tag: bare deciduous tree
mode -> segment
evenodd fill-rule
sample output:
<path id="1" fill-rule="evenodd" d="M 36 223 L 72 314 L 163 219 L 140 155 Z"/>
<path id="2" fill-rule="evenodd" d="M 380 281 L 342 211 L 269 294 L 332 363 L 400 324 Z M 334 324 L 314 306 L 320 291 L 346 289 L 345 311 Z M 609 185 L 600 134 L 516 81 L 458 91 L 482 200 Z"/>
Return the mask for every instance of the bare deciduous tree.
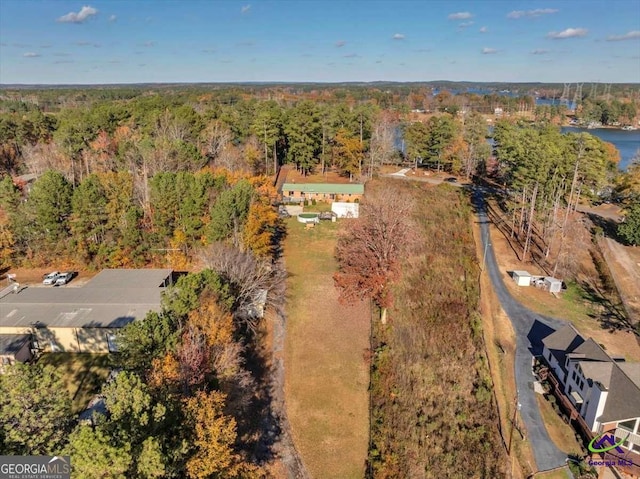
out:
<path id="1" fill-rule="evenodd" d="M 244 251 L 217 241 L 200 254 L 203 265 L 225 276 L 233 285 L 233 292 L 236 299 L 236 318 L 245 322 L 252 330 L 255 326 L 255 322 L 259 317 L 257 309 L 263 305 L 277 308 L 281 307 L 284 294 L 284 282 L 287 273 L 279 266 L 268 260 L 259 259 L 249 251 Z"/>

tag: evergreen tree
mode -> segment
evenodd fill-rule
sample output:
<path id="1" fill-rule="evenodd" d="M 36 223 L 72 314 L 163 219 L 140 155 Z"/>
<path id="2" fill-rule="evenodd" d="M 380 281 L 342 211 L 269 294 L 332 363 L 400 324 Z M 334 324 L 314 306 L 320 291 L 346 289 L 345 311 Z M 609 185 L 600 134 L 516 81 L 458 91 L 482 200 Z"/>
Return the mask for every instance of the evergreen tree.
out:
<path id="1" fill-rule="evenodd" d="M 1 453 L 7 455 L 54 455 L 59 453 L 66 441 L 69 432 L 71 416 L 71 403 L 68 392 L 58 372 L 51 366 L 27 365 L 19 363 L 11 366 L 5 366 L 4 374 L 0 374 L 0 438 L 4 436 Z"/>

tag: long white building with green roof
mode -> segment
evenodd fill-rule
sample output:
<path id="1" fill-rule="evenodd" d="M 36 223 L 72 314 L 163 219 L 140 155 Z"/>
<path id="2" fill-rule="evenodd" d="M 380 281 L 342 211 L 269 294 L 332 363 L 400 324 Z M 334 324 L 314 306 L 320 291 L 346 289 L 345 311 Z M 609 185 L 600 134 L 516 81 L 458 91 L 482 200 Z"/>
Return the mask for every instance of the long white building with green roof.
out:
<path id="1" fill-rule="evenodd" d="M 284 200 L 292 202 L 301 202 L 305 200 L 312 200 L 334 202 L 334 201 L 351 202 L 360 201 L 364 193 L 364 185 L 352 183 L 347 184 L 329 183 L 283 183 L 281 192 Z"/>

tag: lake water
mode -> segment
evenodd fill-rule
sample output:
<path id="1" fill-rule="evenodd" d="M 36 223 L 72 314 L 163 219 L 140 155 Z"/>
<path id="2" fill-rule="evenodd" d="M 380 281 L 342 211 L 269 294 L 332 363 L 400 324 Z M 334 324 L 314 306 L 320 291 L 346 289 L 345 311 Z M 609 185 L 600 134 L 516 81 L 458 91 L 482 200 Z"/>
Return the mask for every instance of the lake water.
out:
<path id="1" fill-rule="evenodd" d="M 620 152 L 621 160 L 619 166 L 621 170 L 625 170 L 640 148 L 640 130 L 631 131 L 627 131 L 616 129 L 606 129 L 602 128 L 590 129 L 586 129 L 574 127 L 562 127 L 562 132 L 586 132 L 594 135 L 605 141 L 612 143 Z"/>
<path id="2" fill-rule="evenodd" d="M 603 128 L 595 129 L 588 129 L 573 127 L 561 127 L 562 133 L 571 132 L 586 132 L 598 137 L 604 141 L 610 142 L 619 150 L 621 159 L 619 167 L 623 172 L 640 149 L 640 130 L 630 131 L 626 131 L 618 129 L 607 129 Z M 395 145 L 398 150 L 405 152 L 405 147 L 402 132 L 399 128 L 396 131 Z M 488 140 L 490 144 L 492 140 Z"/>

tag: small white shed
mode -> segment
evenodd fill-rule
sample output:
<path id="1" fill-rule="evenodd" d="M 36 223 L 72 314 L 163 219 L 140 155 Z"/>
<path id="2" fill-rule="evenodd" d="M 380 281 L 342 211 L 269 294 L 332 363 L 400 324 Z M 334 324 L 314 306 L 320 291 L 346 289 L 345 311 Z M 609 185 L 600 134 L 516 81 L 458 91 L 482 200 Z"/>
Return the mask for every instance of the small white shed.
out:
<path id="1" fill-rule="evenodd" d="M 562 280 L 551 277 L 545 277 L 544 282 L 544 289 L 549 291 L 551 293 L 556 293 L 561 292 L 562 288 Z"/>
<path id="2" fill-rule="evenodd" d="M 359 214 L 359 203 L 333 202 L 331 207 L 332 212 L 339 218 L 358 218 Z"/>
<path id="3" fill-rule="evenodd" d="M 512 277 L 518 286 L 530 286 L 532 277 L 531 274 L 526 271 L 513 271 L 512 276 Z"/>

